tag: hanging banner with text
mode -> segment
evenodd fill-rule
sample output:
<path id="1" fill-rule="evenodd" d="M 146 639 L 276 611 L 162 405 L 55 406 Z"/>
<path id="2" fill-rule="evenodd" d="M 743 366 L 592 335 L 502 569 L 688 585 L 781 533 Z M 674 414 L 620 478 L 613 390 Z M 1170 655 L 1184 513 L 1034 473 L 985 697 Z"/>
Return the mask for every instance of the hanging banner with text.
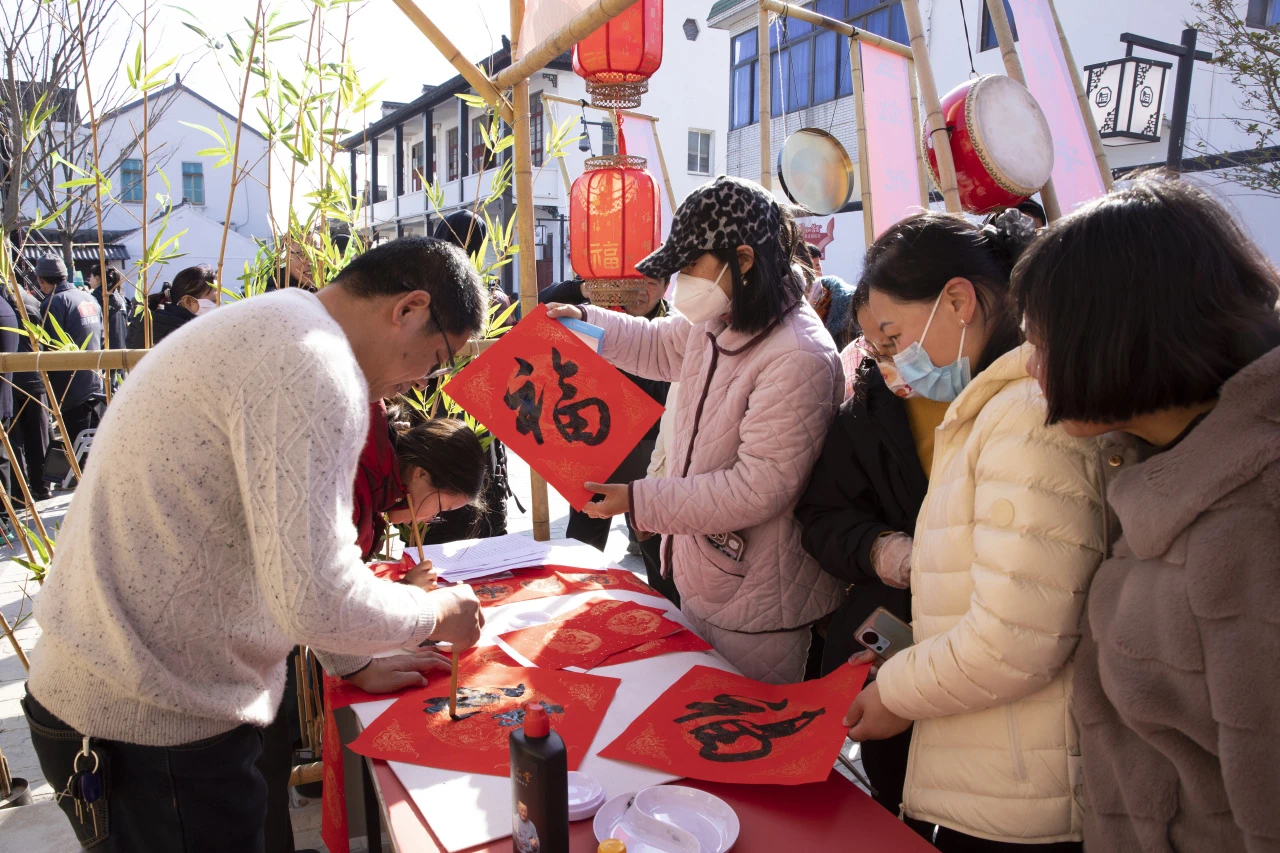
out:
<path id="1" fill-rule="evenodd" d="M 874 234 L 877 238 L 892 225 L 909 215 L 922 212 L 920 178 L 917 158 L 920 142 L 917 138 L 911 111 L 916 108 L 911 96 L 909 59 L 873 45 L 855 41 L 851 49 L 861 49 L 867 151 L 858 154 L 868 158 Z"/>
<path id="2" fill-rule="evenodd" d="M 1079 104 L 1073 82 L 1073 72 L 1066 60 L 1050 0 L 1008 0 L 1019 40 L 1018 49 L 1028 89 L 1039 104 L 1049 123 L 1054 146 L 1053 184 L 1064 216 L 1081 204 L 1106 193 L 1106 189 L 1095 158 L 1091 137 Z"/>

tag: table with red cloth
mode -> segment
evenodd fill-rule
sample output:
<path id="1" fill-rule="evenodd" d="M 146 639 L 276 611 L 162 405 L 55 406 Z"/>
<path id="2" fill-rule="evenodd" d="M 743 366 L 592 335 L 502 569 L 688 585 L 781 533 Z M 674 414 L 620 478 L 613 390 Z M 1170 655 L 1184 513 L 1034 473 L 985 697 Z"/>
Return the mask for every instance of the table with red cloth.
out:
<path id="1" fill-rule="evenodd" d="M 805 785 L 756 785 L 715 783 L 684 779 L 674 783 L 714 793 L 733 808 L 741 822 L 741 831 L 734 853 L 787 849 L 782 845 L 818 850 L 855 845 L 859 848 L 926 853 L 934 848 L 834 770 L 824 782 Z M 448 850 L 423 814 L 422 808 L 436 805 L 424 800 L 421 784 L 413 795 L 397 772 L 387 761 L 363 758 L 363 773 L 345 780 L 349 797 L 363 786 L 365 830 L 370 837 L 370 850 L 379 850 L 378 833 L 384 827 L 396 851 L 444 853 Z M 702 664 L 733 671 L 714 651 L 675 654 L 649 661 L 667 661 L 663 668 L 686 672 L 691 666 Z M 638 598 L 636 592 L 607 590 L 573 594 L 552 600 L 559 613 L 567 612 L 593 597 L 605 596 L 627 600 Z M 571 851 L 587 853 L 597 848 L 591 819 L 571 824 Z M 525 602 L 486 609 L 486 632 L 480 643 L 492 644 L 494 635 L 505 630 L 500 612 L 538 603 Z M 511 850 L 509 836 L 465 848 L 465 853 Z M 509 810 L 509 787 L 500 797 L 491 782 L 506 782 L 491 776 L 489 789 L 476 795 L 499 799 L 492 808 Z M 364 704 L 341 713 L 354 713 L 357 730 L 376 716 L 373 704 Z M 602 779 L 609 797 L 635 789 L 624 779 L 611 785 Z M 604 748 L 616 735 L 602 731 L 592 746 L 592 754 Z M 480 647 L 485 654 L 495 651 L 492 645 Z M 680 619 L 678 610 L 670 609 L 672 619 Z M 385 703 L 390 697 L 368 697 Z M 601 569 L 609 567 L 601 554 Z M 446 771 L 433 771 L 436 778 Z"/>

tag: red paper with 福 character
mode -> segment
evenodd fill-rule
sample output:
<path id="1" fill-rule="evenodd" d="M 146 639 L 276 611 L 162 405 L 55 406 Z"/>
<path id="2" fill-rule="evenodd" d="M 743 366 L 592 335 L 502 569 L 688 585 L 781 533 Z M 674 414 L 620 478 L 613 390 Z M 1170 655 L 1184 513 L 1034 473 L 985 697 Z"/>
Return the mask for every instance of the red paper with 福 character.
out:
<path id="1" fill-rule="evenodd" d="M 862 688 L 870 665 L 844 665 L 823 679 L 788 685 L 771 685 L 709 667 L 695 666 L 644 710 L 619 737 L 598 753 L 601 757 L 636 763 L 679 776 L 715 782 L 796 785 L 826 780 L 845 740 L 844 713 Z"/>
<path id="2" fill-rule="evenodd" d="M 499 635 L 500 639 L 522 656 L 540 668 L 562 669 L 568 667 L 588 669 L 598 665 L 611 655 L 684 630 L 683 626 L 665 617 L 661 611 L 625 601 L 603 599 L 589 603 L 564 616 L 544 624 Z"/>
<path id="3" fill-rule="evenodd" d="M 578 511 L 594 497 L 584 487 L 585 481 L 605 482 L 664 412 L 662 407 L 558 322 L 547 317 L 546 306 L 539 306 L 444 386 L 445 392 L 551 484 Z"/>
<path id="4" fill-rule="evenodd" d="M 449 673 L 432 678 L 427 686 L 405 694 L 349 745 L 353 751 L 368 757 L 417 764 L 461 772 L 504 776 L 509 774 L 509 735 L 523 724 L 524 706 L 533 701 L 545 704 L 553 727 L 565 742 L 569 770 L 578 769 L 620 684 L 619 679 L 553 670 L 516 667 L 490 667 L 460 676 L 456 720 L 450 718 L 448 697 Z"/>

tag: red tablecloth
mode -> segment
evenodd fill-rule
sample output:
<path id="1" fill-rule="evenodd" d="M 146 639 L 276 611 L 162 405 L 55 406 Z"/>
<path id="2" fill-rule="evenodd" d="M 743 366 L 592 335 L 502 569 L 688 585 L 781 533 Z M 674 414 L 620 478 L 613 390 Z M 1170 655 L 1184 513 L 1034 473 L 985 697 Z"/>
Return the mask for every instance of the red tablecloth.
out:
<path id="1" fill-rule="evenodd" d="M 740 785 L 681 780 L 679 784 L 707 791 L 723 799 L 737 812 L 742 831 L 732 853 L 784 853 L 788 851 L 857 850 L 878 853 L 936 853 L 936 849 L 877 804 L 859 788 L 834 771 L 824 783 L 795 786 Z M 444 853 L 439 844 L 396 775 L 383 760 L 370 760 L 388 834 L 393 838 L 397 850 L 418 853 Z M 590 819 L 571 824 L 571 853 L 596 853 L 597 843 Z M 465 853 L 511 853 L 511 838 L 505 838 L 470 849 Z"/>

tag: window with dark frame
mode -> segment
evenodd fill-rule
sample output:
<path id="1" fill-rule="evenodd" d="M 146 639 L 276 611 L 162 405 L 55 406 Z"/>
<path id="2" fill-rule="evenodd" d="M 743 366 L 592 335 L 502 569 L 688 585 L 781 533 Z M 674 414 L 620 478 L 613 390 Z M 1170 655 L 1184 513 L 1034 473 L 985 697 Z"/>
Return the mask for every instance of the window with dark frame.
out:
<path id="1" fill-rule="evenodd" d="M 425 142 L 419 142 L 411 145 L 411 159 L 412 167 L 411 183 L 412 191 L 421 191 L 423 188 L 423 174 L 425 170 Z"/>
<path id="2" fill-rule="evenodd" d="M 458 179 L 459 175 L 459 128 L 452 128 L 447 131 L 446 137 L 447 141 L 447 181 L 454 181 Z"/>
<path id="3" fill-rule="evenodd" d="M 489 130 L 489 119 L 487 115 L 483 115 L 472 119 L 470 139 L 471 143 L 470 164 L 470 173 L 475 174 L 487 168 L 490 164 L 490 154 L 486 146 L 482 129 Z"/>
<path id="4" fill-rule="evenodd" d="M 1280 0 L 1248 0 L 1245 18 L 1246 26 L 1254 28 L 1263 28 L 1280 26 Z"/>
<path id="5" fill-rule="evenodd" d="M 607 156 L 612 156 L 617 155 L 618 151 L 616 136 L 613 126 L 611 122 L 606 121 L 601 128 L 602 134 L 602 155 Z"/>
<path id="6" fill-rule="evenodd" d="M 771 116 L 802 109 L 852 95 L 853 91 L 849 58 L 849 38 L 793 18 L 770 28 L 770 44 L 772 61 Z M 904 44 L 910 43 L 900 0 L 816 0 L 806 6 L 823 15 L 848 22 L 859 28 Z M 757 33 L 752 30 L 734 37 L 731 43 L 731 130 L 759 121 L 756 89 L 758 76 Z"/>
<path id="7" fill-rule="evenodd" d="M 988 7 L 984 1 L 981 5 L 981 31 L 979 48 L 981 52 L 999 48 L 999 43 L 990 14 Z M 1004 0 L 1004 8 L 1010 24 L 1010 28 L 1014 41 L 1018 40 L 1017 28 L 1013 13 L 1008 0 Z"/>
<path id="8" fill-rule="evenodd" d="M 121 167 L 122 177 L 122 200 L 127 203 L 143 203 L 142 170 L 142 159 L 124 159 Z"/>
<path id="9" fill-rule="evenodd" d="M 710 175 L 712 166 L 711 159 L 711 150 L 712 132 L 689 129 L 688 134 L 688 173 L 702 175 Z"/>
<path id="10" fill-rule="evenodd" d="M 530 95 L 529 121 L 530 135 L 530 150 L 533 166 L 537 167 L 543 165 L 544 159 L 544 115 L 542 95 L 541 91 Z"/>

